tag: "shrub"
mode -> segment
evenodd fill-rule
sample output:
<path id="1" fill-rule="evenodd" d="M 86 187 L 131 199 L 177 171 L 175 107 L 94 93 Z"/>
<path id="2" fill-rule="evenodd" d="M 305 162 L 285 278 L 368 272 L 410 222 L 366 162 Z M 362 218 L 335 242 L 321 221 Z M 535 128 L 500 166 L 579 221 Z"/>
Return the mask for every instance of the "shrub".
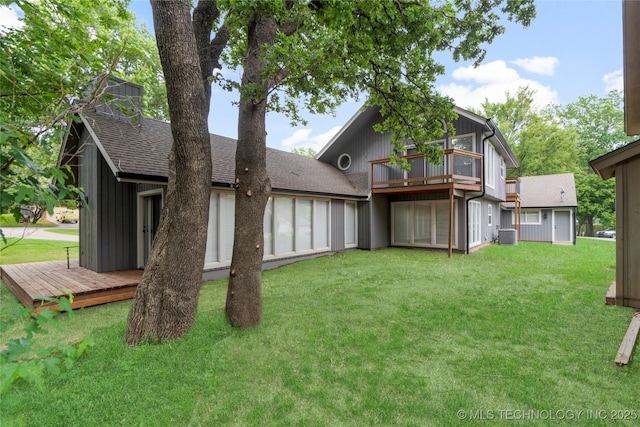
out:
<path id="1" fill-rule="evenodd" d="M 57 374 L 64 369 L 71 369 L 75 363 L 94 343 L 91 337 L 85 338 L 73 343 L 58 343 L 49 347 L 39 346 L 35 338 L 36 334 L 47 334 L 46 326 L 52 326 L 60 330 L 61 326 L 55 317 L 63 312 L 67 312 L 69 316 L 73 317 L 71 306 L 74 297 L 70 294 L 66 297 L 54 298 L 45 298 L 46 301 L 56 303 L 60 309 L 56 310 L 46 308 L 37 313 L 33 313 L 33 307 L 26 308 L 17 303 L 4 307 L 0 313 L 0 333 L 5 333 L 23 318 L 25 322 L 23 329 L 24 334 L 17 338 L 13 338 L 2 344 L 0 355 L 0 393 L 5 392 L 12 384 L 21 379 L 35 384 L 41 388 L 43 384 L 43 377 L 44 373 Z"/>

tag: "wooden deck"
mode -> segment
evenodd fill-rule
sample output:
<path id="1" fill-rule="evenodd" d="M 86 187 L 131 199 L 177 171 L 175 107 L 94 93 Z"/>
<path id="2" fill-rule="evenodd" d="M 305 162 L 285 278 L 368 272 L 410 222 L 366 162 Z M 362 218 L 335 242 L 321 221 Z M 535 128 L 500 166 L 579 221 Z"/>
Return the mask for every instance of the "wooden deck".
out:
<path id="1" fill-rule="evenodd" d="M 137 285 L 141 279 L 143 270 L 127 270 L 102 273 L 98 273 L 78 266 L 78 260 L 72 260 L 68 269 L 66 261 L 54 261 L 8 265 L 0 266 L 1 278 L 25 307 L 33 306 L 37 310 L 52 305 L 41 298 L 44 297 L 59 297 L 69 293 L 73 294 L 74 299 L 72 307 L 77 308 L 90 306 L 132 298 Z"/>

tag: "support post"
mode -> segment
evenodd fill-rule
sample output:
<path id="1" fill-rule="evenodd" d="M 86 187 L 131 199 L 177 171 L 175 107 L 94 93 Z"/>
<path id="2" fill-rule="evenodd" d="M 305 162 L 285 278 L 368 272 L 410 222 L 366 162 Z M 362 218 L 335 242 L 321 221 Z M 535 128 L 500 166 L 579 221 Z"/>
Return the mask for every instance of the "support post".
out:
<path id="1" fill-rule="evenodd" d="M 452 246 L 453 228 L 454 216 L 453 218 L 454 212 L 454 190 L 452 185 L 449 190 L 449 222 L 448 245 L 448 257 L 452 257 Z"/>

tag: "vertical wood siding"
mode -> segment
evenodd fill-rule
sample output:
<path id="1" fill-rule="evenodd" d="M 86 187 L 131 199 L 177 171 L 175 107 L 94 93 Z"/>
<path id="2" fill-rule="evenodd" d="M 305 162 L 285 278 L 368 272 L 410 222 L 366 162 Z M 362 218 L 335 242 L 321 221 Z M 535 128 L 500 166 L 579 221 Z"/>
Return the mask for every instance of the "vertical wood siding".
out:
<path id="1" fill-rule="evenodd" d="M 376 249 L 390 246 L 390 229 L 391 225 L 390 214 L 390 205 L 389 196 L 382 194 L 373 194 L 370 205 L 371 211 L 370 229 L 371 235 L 371 242 L 370 249 Z"/>
<path id="2" fill-rule="evenodd" d="M 87 206 L 80 210 L 80 265 L 97 272 L 136 268 L 136 184 L 118 182 L 97 148 L 85 131 L 81 143 L 83 147 L 78 172 L 78 184 L 83 187 L 88 200 Z"/>
<path id="3" fill-rule="evenodd" d="M 636 158 L 616 166 L 616 201 L 617 223 L 617 240 L 616 245 L 617 266 L 616 279 L 617 287 L 616 304 L 633 307 L 640 308 L 640 257 L 640 213 L 640 164 L 640 158 Z"/>
<path id="4" fill-rule="evenodd" d="M 358 249 L 371 249 L 371 202 L 358 202 L 357 205 L 358 212 L 357 213 L 357 227 Z"/>
<path id="5" fill-rule="evenodd" d="M 78 171 L 77 175 L 78 186 L 84 189 L 84 193 L 88 200 L 85 206 L 79 210 L 79 232 L 80 236 L 79 240 L 80 248 L 79 265 L 86 268 L 94 271 L 98 271 L 98 241 L 97 237 L 98 233 L 98 214 L 99 210 L 98 195 L 98 149 L 91 141 L 88 132 L 84 131 L 79 144 L 81 148 L 78 161 Z"/>
<path id="6" fill-rule="evenodd" d="M 100 249 L 98 260 L 98 272 L 136 268 L 137 261 L 137 242 L 136 238 L 137 220 L 137 199 L 136 184 L 118 182 L 104 159 L 99 155 L 98 164 L 101 184 L 98 196 L 98 224 L 99 229 L 98 236 Z"/>
<path id="7" fill-rule="evenodd" d="M 331 251 L 341 251 L 345 250 L 345 208 L 343 200 L 334 200 L 331 201 L 331 228 L 330 232 L 331 238 Z"/>

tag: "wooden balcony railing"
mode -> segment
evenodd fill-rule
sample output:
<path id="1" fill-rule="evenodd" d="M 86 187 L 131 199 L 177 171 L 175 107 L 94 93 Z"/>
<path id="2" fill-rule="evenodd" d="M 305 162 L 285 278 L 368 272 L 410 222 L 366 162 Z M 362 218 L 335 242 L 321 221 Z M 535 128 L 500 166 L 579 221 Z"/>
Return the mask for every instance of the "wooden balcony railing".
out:
<path id="1" fill-rule="evenodd" d="M 521 181 L 519 177 L 506 177 L 506 202 L 515 202 L 520 200 L 520 183 Z"/>
<path id="2" fill-rule="evenodd" d="M 483 158 L 482 154 L 458 149 L 445 149 L 441 164 L 431 164 L 426 161 L 423 154 L 413 154 L 400 157 L 407 160 L 411 166 L 411 170 L 407 172 L 402 170 L 400 166 L 396 164 L 392 165 L 390 158 L 370 161 L 371 167 L 371 188 L 373 193 L 381 193 L 429 191 L 435 191 L 453 188 L 469 191 L 482 191 L 482 178 Z"/>

